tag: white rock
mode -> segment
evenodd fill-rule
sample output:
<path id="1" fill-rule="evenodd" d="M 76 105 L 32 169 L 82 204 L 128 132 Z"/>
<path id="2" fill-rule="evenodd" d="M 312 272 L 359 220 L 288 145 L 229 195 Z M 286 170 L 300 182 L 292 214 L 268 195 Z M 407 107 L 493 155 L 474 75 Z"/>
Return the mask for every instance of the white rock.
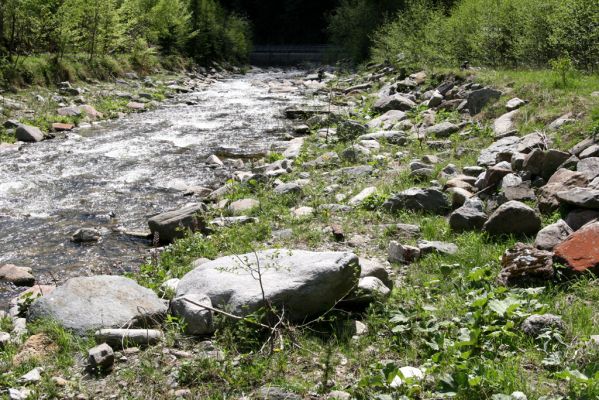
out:
<path id="1" fill-rule="evenodd" d="M 215 154 L 211 155 L 207 158 L 206 162 L 208 165 L 219 166 L 224 166 L 224 164 Z"/>
<path id="2" fill-rule="evenodd" d="M 17 389 L 13 388 L 9 388 L 9 399 L 12 400 L 25 400 L 29 398 L 32 394 L 33 393 L 30 389 L 24 388 Z"/>
<path id="3" fill-rule="evenodd" d="M 304 206 L 302 207 L 295 208 L 291 210 L 293 215 L 295 218 L 299 218 L 308 217 L 313 215 L 315 210 L 311 207 Z"/>
<path id="4" fill-rule="evenodd" d="M 403 385 L 405 380 L 419 381 L 423 380 L 425 376 L 423 371 L 421 369 L 409 366 L 399 368 L 400 375 L 399 373 L 393 380 L 389 386 L 393 388 L 397 388 Z"/>
<path id="5" fill-rule="evenodd" d="M 360 204 L 367 198 L 375 193 L 377 189 L 376 187 L 368 187 L 364 189 L 359 193 L 348 201 L 348 204 L 352 206 L 356 206 Z"/>
<path id="6" fill-rule="evenodd" d="M 39 367 L 33 369 L 26 374 L 19 378 L 19 382 L 24 383 L 30 383 L 39 382 L 41 379 L 41 373 L 43 369 Z"/>
<path id="7" fill-rule="evenodd" d="M 513 98 L 506 103 L 506 107 L 508 111 L 512 111 L 517 109 L 523 106 L 527 103 L 526 101 L 516 97 L 517 98 Z"/>

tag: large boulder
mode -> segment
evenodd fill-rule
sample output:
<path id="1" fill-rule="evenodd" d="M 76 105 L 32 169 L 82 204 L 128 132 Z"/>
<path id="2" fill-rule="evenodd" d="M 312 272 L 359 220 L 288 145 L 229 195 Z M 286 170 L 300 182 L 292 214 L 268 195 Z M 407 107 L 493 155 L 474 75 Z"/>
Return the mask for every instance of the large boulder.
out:
<path id="1" fill-rule="evenodd" d="M 599 219 L 599 210 L 581 209 L 574 209 L 567 214 L 565 221 L 572 230 L 576 231 L 585 225 L 594 220 Z"/>
<path id="2" fill-rule="evenodd" d="M 302 320 L 325 312 L 346 296 L 357 285 L 360 272 L 358 257 L 352 253 L 338 252 L 313 252 L 301 250 L 273 249 L 253 253 L 224 257 L 202 264 L 184 276 L 178 285 L 176 298 L 192 294 L 208 296 L 215 308 L 226 310 L 238 316 L 244 316 L 256 311 L 265 305 L 264 300 L 280 311 L 284 310 L 285 316 L 291 320 Z M 261 274 L 261 282 L 257 277 Z M 262 293 L 264 289 L 264 299 Z"/>
<path id="3" fill-rule="evenodd" d="M 208 210 L 206 205 L 202 203 L 194 205 L 188 206 L 181 209 L 160 214 L 149 219 L 148 224 L 154 238 L 157 238 L 160 243 L 166 244 L 171 243 L 176 239 L 183 238 L 188 231 L 200 231 L 207 232 L 205 221 L 201 214 Z"/>
<path id="4" fill-rule="evenodd" d="M 599 273 L 599 222 L 593 222 L 583 227 L 569 236 L 566 240 L 559 244 L 554 249 L 556 259 L 563 263 L 575 271 L 580 272 L 590 271 L 595 273 Z"/>
<path id="5" fill-rule="evenodd" d="M 23 142 L 38 142 L 44 140 L 44 136 L 39 128 L 27 125 L 19 125 L 16 129 L 16 139 Z"/>
<path id="6" fill-rule="evenodd" d="M 494 126 L 493 126 L 495 137 L 499 138 L 516 133 L 516 127 L 515 120 L 519 113 L 518 109 L 502 115 L 494 121 Z"/>
<path id="7" fill-rule="evenodd" d="M 491 88 L 483 88 L 481 89 L 475 90 L 470 93 L 467 98 L 467 102 L 466 107 L 472 116 L 482 111 L 483 107 L 492 100 L 498 100 L 503 93 L 499 91 Z"/>
<path id="8" fill-rule="evenodd" d="M 501 139 L 497 141 L 492 144 L 487 148 L 482 151 L 477 161 L 478 165 L 483 166 L 491 166 L 496 164 L 496 159 L 498 154 L 511 153 L 517 153 L 517 149 L 520 143 L 520 138 L 516 136 L 509 136 Z"/>
<path id="9" fill-rule="evenodd" d="M 80 335 L 91 333 L 101 329 L 146 326 L 161 321 L 165 315 L 167 308 L 164 302 L 152 291 L 139 285 L 131 279 L 119 276 L 102 275 L 98 276 L 73 278 L 50 293 L 37 299 L 30 307 L 27 318 L 31 321 L 42 319 L 54 320 L 62 326 Z"/>
<path id="10" fill-rule="evenodd" d="M 438 124 L 434 125 L 430 127 L 426 130 L 427 135 L 430 135 L 441 138 L 449 137 L 451 135 L 459 131 L 459 126 L 452 123 L 448 121 L 445 121 Z"/>
<path id="11" fill-rule="evenodd" d="M 599 157 L 591 157 L 580 160 L 577 164 L 577 171 L 585 175 L 589 181 L 594 179 L 599 176 Z"/>
<path id="12" fill-rule="evenodd" d="M 584 188 L 579 187 L 575 187 L 566 191 L 561 191 L 556 193 L 557 200 L 562 204 L 565 204 L 582 208 L 593 209 L 599 209 L 599 190 L 595 190 Z"/>
<path id="13" fill-rule="evenodd" d="M 517 235 L 535 235 L 541 228 L 541 219 L 533 209 L 523 203 L 516 201 L 509 201 L 496 209 L 484 225 L 483 229 L 492 235 L 512 234 Z"/>
<path id="14" fill-rule="evenodd" d="M 449 224 L 452 230 L 458 232 L 471 231 L 475 230 L 477 231 L 481 229 L 487 220 L 487 216 L 483 210 L 483 203 L 479 200 L 473 200 L 467 199 L 463 206 L 457 209 L 450 215 Z"/>
<path id="15" fill-rule="evenodd" d="M 415 211 L 421 211 L 442 214 L 450 209 L 450 204 L 448 198 L 440 191 L 436 189 L 430 189 L 412 188 L 394 195 L 386 201 L 383 205 L 384 208 L 392 212 L 403 209 Z"/>
<path id="16" fill-rule="evenodd" d="M 551 213 L 559 207 L 559 202 L 556 196 L 558 192 L 565 191 L 575 187 L 585 187 L 588 182 L 586 176 L 581 173 L 568 170 L 562 168 L 555 172 L 551 177 L 545 186 L 540 189 L 538 194 L 539 204 L 538 202 L 539 208 L 542 213 Z"/>

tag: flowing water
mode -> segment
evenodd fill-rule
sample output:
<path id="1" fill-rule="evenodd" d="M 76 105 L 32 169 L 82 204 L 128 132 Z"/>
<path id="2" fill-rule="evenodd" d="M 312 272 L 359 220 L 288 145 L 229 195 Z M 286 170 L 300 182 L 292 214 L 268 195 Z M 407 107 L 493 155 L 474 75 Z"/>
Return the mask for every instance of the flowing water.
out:
<path id="1" fill-rule="evenodd" d="M 150 243 L 121 233 L 123 229 L 145 229 L 149 216 L 183 206 L 194 199 L 182 195 L 185 188 L 192 186 L 216 186 L 227 178 L 227 170 L 211 168 L 204 163 L 207 157 L 222 146 L 246 150 L 250 148 L 266 149 L 282 141 L 286 126 L 281 110 L 287 106 L 306 102 L 300 90 L 293 90 L 287 80 L 296 78 L 299 72 L 256 71 L 244 76 L 236 76 L 205 87 L 200 91 L 178 96 L 164 104 L 158 109 L 99 124 L 92 128 L 76 130 L 63 138 L 23 146 L 19 152 L 0 155 L 0 262 L 32 267 L 38 281 L 45 282 L 80 275 L 130 271 L 139 265 L 148 254 Z M 97 244 L 75 244 L 70 241 L 71 235 L 80 227 L 93 227 L 103 231 L 103 239 Z M 15 287 L 0 287 L 0 299 L 13 295 Z"/>

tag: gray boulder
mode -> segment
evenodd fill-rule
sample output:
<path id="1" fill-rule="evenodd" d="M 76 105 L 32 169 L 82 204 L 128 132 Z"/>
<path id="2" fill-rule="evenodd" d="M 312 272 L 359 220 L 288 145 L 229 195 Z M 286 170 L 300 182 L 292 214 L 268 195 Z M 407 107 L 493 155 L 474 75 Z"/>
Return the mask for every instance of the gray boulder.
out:
<path id="1" fill-rule="evenodd" d="M 599 209 L 599 190 L 588 189 L 586 188 L 576 187 L 571 189 L 564 191 L 557 192 L 556 196 L 559 202 L 563 204 L 566 204 L 582 208 L 593 209 Z"/>
<path id="2" fill-rule="evenodd" d="M 516 131 L 516 125 L 515 121 L 519 113 L 518 109 L 504 114 L 495 120 L 493 128 L 495 137 L 499 138 L 514 134 Z"/>
<path id="3" fill-rule="evenodd" d="M 301 194 L 302 190 L 302 188 L 298 183 L 294 182 L 290 182 L 288 183 L 284 183 L 279 185 L 274 189 L 274 193 L 281 195 L 292 194 Z"/>
<path id="4" fill-rule="evenodd" d="M 165 244 L 171 243 L 176 239 L 184 237 L 188 231 L 196 232 L 197 231 L 207 232 L 205 221 L 201 214 L 208 210 L 204 203 L 188 206 L 181 209 L 160 214 L 148 220 L 148 224 L 153 236 L 158 238 L 159 242 Z"/>
<path id="5" fill-rule="evenodd" d="M 192 335 L 205 335 L 212 334 L 215 330 L 213 323 L 212 312 L 209 308 L 212 308 L 212 302 L 207 295 L 191 293 L 177 298 L 171 303 L 171 307 L 173 314 L 182 318 L 185 323 L 185 332 Z"/>
<path id="6" fill-rule="evenodd" d="M 47 295 L 39 298 L 31 306 L 27 317 L 29 321 L 44 319 L 54 320 L 64 327 L 73 331 L 77 334 L 82 335 L 101 329 L 110 328 L 135 327 L 159 322 L 165 316 L 167 308 L 163 301 L 152 291 L 139 285 L 129 278 L 103 275 L 99 276 L 73 278 Z"/>
<path id="7" fill-rule="evenodd" d="M 463 206 L 454 211 L 449 218 L 449 224 L 452 230 L 459 232 L 477 230 L 481 230 L 487 220 L 487 216 L 483 210 L 483 203 L 479 200 L 466 200 Z"/>
<path id="8" fill-rule="evenodd" d="M 257 278 L 258 267 L 260 268 L 265 298 L 278 310 L 285 310 L 285 316 L 291 320 L 299 320 L 318 315 L 328 310 L 344 297 L 357 285 L 360 272 L 358 257 L 351 253 L 337 252 L 313 252 L 301 250 L 273 249 L 259 252 L 221 258 L 201 265 L 184 276 L 178 286 L 177 297 L 193 294 L 208 296 L 215 308 L 228 310 L 236 315 L 243 316 L 253 312 L 264 306 L 260 283 Z"/>
<path id="9" fill-rule="evenodd" d="M 83 228 L 79 229 L 72 235 L 71 240 L 76 243 L 83 243 L 98 242 L 102 236 L 100 231 L 96 229 L 92 228 Z"/>
<path id="10" fill-rule="evenodd" d="M 32 269 L 29 267 L 22 267 L 10 264 L 0 265 L 0 281 L 9 282 L 17 286 L 33 286 L 35 282 L 35 278 L 32 274 Z"/>
<path id="11" fill-rule="evenodd" d="M 545 152 L 541 173 L 540 176 L 547 180 L 569 159 L 571 155 L 569 153 L 561 151 L 554 149 L 550 149 Z"/>
<path id="12" fill-rule="evenodd" d="M 472 116 L 482 111 L 483 107 L 492 100 L 498 100 L 502 94 L 500 91 L 490 88 L 483 88 L 481 89 L 475 90 L 470 93 L 467 98 L 466 107 Z"/>
<path id="13" fill-rule="evenodd" d="M 575 187 L 585 187 L 588 183 L 588 179 L 582 173 L 576 172 L 561 168 L 553 174 L 547 182 L 547 184 L 540 189 L 538 193 L 539 201 L 539 208 L 542 213 L 549 213 L 555 210 L 559 207 L 559 202 L 556 196 L 558 192 L 565 191 Z"/>
<path id="14" fill-rule="evenodd" d="M 360 278 L 356 290 L 349 295 L 343 302 L 347 304 L 367 304 L 377 299 L 388 297 L 392 290 L 384 284 L 378 277 L 369 276 L 368 277 Z"/>
<path id="15" fill-rule="evenodd" d="M 371 277 L 375 277 L 382 281 L 387 287 L 392 288 L 393 283 L 389 276 L 389 273 L 385 264 L 377 260 L 360 258 L 359 260 L 361 271 L 360 278 Z"/>
<path id="16" fill-rule="evenodd" d="M 496 209 L 482 228 L 492 235 L 512 234 L 517 235 L 535 235 L 541 228 L 541 219 L 533 209 L 523 203 L 516 201 L 509 201 Z"/>
<path id="17" fill-rule="evenodd" d="M 285 390 L 281 388 L 273 386 L 264 386 L 256 391 L 252 397 L 253 399 L 260 400 L 302 400 L 302 396 Z"/>
<path id="18" fill-rule="evenodd" d="M 565 222 L 575 231 L 579 229 L 583 226 L 592 221 L 599 218 L 599 210 L 581 209 L 576 209 L 571 211 L 570 211 L 566 217 Z"/>
<path id="19" fill-rule="evenodd" d="M 586 176 L 589 181 L 591 181 L 599 176 L 599 157 L 589 157 L 578 161 L 576 170 Z"/>
<path id="20" fill-rule="evenodd" d="M 553 224 L 547 226 L 538 232 L 535 242 L 535 247 L 542 250 L 547 250 L 552 251 L 555 246 L 560 243 L 564 241 L 569 235 L 573 233 L 572 229 L 565 221 L 560 219 L 560 220 Z"/>
<path id="21" fill-rule="evenodd" d="M 390 241 L 388 248 L 388 262 L 395 263 L 408 264 L 417 260 L 420 256 L 420 249 L 416 247 L 402 244 L 396 241 Z"/>
<path id="22" fill-rule="evenodd" d="M 44 135 L 39 128 L 27 125 L 19 125 L 16 129 L 16 139 L 23 142 L 39 142 L 44 139 Z"/>
<path id="23" fill-rule="evenodd" d="M 383 204 L 384 208 L 392 212 L 404 209 L 415 211 L 421 211 L 439 214 L 445 213 L 450 207 L 449 200 L 440 190 L 434 189 L 430 189 L 412 188 L 394 195 Z"/>
<path id="24" fill-rule="evenodd" d="M 548 139 L 544 133 L 540 132 L 533 132 L 519 139 L 518 147 L 516 152 L 528 154 L 535 149 L 547 150 Z"/>
<path id="25" fill-rule="evenodd" d="M 407 111 L 417 106 L 414 102 L 408 98 L 399 94 L 395 94 L 390 96 L 384 95 L 379 98 L 375 103 L 373 107 L 374 111 L 383 113 L 392 110 L 396 110 Z"/>
<path id="26" fill-rule="evenodd" d="M 583 159 L 591 157 L 598 157 L 599 155 L 599 144 L 595 144 L 590 146 L 586 149 L 580 153 L 579 158 Z"/>
<path id="27" fill-rule="evenodd" d="M 517 153 L 517 149 L 520 143 L 520 138 L 516 136 L 508 136 L 497 141 L 492 144 L 487 148 L 482 151 L 477 161 L 478 165 L 483 166 L 491 166 L 496 164 L 496 159 L 498 154 L 505 153 Z"/>
<path id="28" fill-rule="evenodd" d="M 445 121 L 430 127 L 426 131 L 427 135 L 430 135 L 441 138 L 449 137 L 452 134 L 458 132 L 460 128 L 457 125 L 447 121 Z"/>

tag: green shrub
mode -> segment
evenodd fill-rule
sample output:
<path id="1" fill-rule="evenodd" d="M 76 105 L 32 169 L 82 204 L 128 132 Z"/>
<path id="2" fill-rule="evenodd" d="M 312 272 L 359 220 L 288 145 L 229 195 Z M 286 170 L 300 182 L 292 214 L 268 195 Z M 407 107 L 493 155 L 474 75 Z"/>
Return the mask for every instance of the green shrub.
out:
<path id="1" fill-rule="evenodd" d="M 375 61 L 388 61 L 410 65 L 430 64 L 444 66 L 456 66 L 467 60 L 473 65 L 486 65 L 496 67 L 547 66 L 551 60 L 561 57 L 569 57 L 576 68 L 592 71 L 596 69 L 599 58 L 599 0 L 499 0 L 495 1 L 477 0 L 459 0 L 447 14 L 442 7 L 435 7 L 435 0 L 410 0 L 394 19 L 378 29 L 374 35 L 373 54 Z"/>

